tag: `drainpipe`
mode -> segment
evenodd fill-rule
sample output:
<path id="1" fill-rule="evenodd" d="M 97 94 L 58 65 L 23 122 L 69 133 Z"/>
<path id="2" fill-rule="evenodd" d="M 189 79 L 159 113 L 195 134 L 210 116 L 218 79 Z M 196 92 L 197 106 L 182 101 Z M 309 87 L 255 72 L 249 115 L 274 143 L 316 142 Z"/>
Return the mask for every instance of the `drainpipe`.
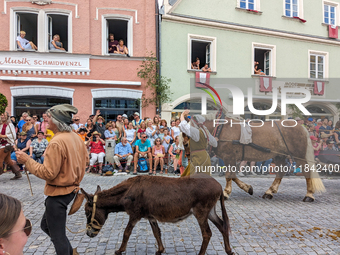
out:
<path id="1" fill-rule="evenodd" d="M 155 15 L 156 29 L 156 57 L 159 63 L 159 67 L 158 72 L 159 77 L 161 77 L 161 43 L 160 45 L 161 39 L 161 15 L 159 11 L 159 7 L 158 0 L 155 0 L 156 11 Z M 161 113 L 161 103 L 158 109 L 158 114 L 160 115 Z M 157 113 L 157 108 L 156 110 L 156 115 Z"/>

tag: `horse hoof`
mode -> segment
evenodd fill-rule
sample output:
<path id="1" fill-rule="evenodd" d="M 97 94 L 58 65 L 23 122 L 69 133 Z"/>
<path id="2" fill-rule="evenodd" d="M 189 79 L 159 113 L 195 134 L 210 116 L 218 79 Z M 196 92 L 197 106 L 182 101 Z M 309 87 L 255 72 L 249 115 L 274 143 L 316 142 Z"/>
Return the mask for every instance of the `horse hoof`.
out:
<path id="1" fill-rule="evenodd" d="M 305 199 L 304 197 L 303 202 L 314 202 L 315 199 L 310 197 L 305 196 Z"/>
<path id="2" fill-rule="evenodd" d="M 273 197 L 273 195 L 269 194 L 264 194 L 262 198 L 265 199 L 272 199 Z"/>
<path id="3" fill-rule="evenodd" d="M 122 252 L 118 251 L 115 251 L 115 255 L 122 255 Z"/>
<path id="4" fill-rule="evenodd" d="M 251 185 L 248 191 L 248 194 L 253 195 L 253 187 Z"/>

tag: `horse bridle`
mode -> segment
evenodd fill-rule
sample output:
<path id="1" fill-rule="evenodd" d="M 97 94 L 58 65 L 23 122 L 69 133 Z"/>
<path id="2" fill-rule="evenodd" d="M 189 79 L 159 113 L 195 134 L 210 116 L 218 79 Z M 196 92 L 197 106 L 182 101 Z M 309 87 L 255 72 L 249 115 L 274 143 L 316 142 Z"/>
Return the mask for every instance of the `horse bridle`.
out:
<path id="1" fill-rule="evenodd" d="M 98 198 L 96 194 L 93 199 L 93 209 L 90 224 L 89 222 L 86 226 L 87 230 L 91 230 L 93 229 L 97 230 L 92 233 L 94 234 L 98 234 L 101 229 L 103 225 L 99 224 L 99 222 L 93 217 L 95 217 L 96 207 L 97 198 Z"/>

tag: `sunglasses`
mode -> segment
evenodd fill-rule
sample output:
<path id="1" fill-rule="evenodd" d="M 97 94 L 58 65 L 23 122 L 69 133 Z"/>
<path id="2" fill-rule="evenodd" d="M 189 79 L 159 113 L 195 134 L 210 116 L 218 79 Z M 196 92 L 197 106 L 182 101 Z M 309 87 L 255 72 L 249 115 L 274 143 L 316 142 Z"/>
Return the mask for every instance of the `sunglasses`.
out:
<path id="1" fill-rule="evenodd" d="M 142 138 L 146 138 L 146 136 L 142 136 Z"/>
<path id="2" fill-rule="evenodd" d="M 21 231 L 22 229 L 28 238 L 31 234 L 32 230 L 32 224 L 30 220 L 28 219 L 26 219 L 26 223 L 24 228 L 16 231 L 11 232 L 10 234 Z"/>
<path id="3" fill-rule="evenodd" d="M 33 117 L 33 119 L 37 119 L 37 117 Z"/>

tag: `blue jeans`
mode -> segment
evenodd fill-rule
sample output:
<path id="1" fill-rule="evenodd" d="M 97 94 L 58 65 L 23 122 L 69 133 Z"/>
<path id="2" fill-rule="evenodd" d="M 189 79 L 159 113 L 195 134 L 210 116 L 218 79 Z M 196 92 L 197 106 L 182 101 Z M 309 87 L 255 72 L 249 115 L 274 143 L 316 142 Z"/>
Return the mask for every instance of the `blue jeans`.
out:
<path id="1" fill-rule="evenodd" d="M 33 154 L 33 158 L 35 161 L 39 161 L 37 160 L 40 159 L 42 165 L 44 162 L 44 156 L 42 156 L 39 158 L 38 159 L 34 153 Z"/>
<path id="2" fill-rule="evenodd" d="M 261 163 L 263 163 L 263 161 L 259 162 L 256 162 L 256 167 L 257 167 L 256 169 L 263 173 L 269 173 L 269 167 L 271 163 L 274 160 L 270 159 L 265 161 L 264 161 L 264 164 Z M 262 165 L 262 170 L 261 171 L 261 167 Z"/>

